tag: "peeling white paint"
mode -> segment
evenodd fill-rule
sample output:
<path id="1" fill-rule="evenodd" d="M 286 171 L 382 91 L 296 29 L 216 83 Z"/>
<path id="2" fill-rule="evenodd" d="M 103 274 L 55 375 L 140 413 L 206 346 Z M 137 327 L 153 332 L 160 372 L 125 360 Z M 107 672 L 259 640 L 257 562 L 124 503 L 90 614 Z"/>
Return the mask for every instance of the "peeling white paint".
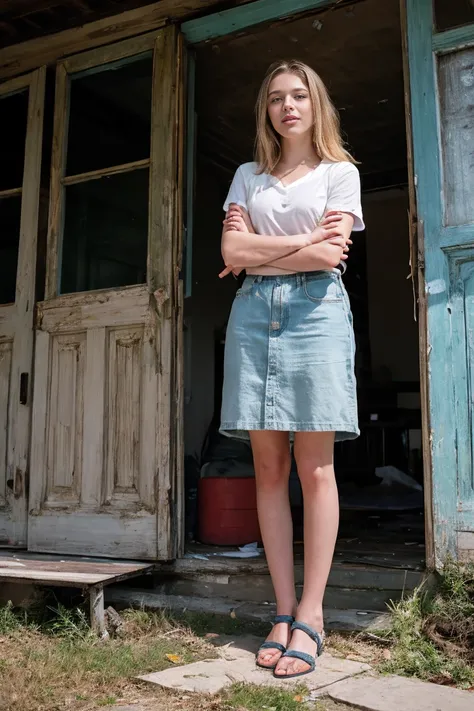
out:
<path id="1" fill-rule="evenodd" d="M 431 281 L 426 284 L 426 293 L 433 295 L 434 294 L 444 293 L 446 290 L 446 284 L 444 279 L 436 279 Z"/>

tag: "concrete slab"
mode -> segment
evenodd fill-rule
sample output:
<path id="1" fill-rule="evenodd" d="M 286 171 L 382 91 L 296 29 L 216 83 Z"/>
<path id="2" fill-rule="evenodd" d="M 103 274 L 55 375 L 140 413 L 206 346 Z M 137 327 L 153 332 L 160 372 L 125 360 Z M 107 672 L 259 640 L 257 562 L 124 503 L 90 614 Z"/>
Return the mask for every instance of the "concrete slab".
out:
<path id="1" fill-rule="evenodd" d="M 219 658 L 179 667 L 174 667 L 164 671 L 140 676 L 140 679 L 168 688 L 181 691 L 215 694 L 234 683 L 239 682 L 271 686 L 286 686 L 291 687 L 299 683 L 299 679 L 289 680 L 275 679 L 271 673 L 255 666 L 255 653 L 261 641 L 255 637 L 227 637 L 221 636 L 216 642 Z M 354 675 L 360 674 L 370 669 L 369 665 L 333 657 L 326 653 L 318 661 L 316 670 L 311 674 L 304 677 L 304 681 L 310 690 L 316 690 L 334 684 Z"/>
<path id="2" fill-rule="evenodd" d="M 326 689 L 325 694 L 335 701 L 344 702 L 369 711 L 428 711 L 472 711 L 474 707 L 474 693 L 397 676 L 377 677 L 370 675 L 365 675 L 359 678 L 350 678 Z"/>

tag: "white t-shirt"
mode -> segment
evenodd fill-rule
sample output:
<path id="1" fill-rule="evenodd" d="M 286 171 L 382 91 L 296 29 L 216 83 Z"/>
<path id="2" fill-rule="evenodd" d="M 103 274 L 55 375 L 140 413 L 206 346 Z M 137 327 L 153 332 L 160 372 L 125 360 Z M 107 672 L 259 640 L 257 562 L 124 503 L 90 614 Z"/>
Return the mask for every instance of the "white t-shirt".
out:
<path id="1" fill-rule="evenodd" d="M 267 173 L 257 174 L 258 165 L 254 162 L 245 163 L 237 169 L 224 206 L 226 212 L 230 203 L 235 203 L 247 209 L 257 234 L 277 236 L 286 235 L 308 234 L 312 232 L 328 210 L 336 210 L 349 213 L 354 217 L 353 231 L 365 230 L 362 213 L 359 170 L 351 162 L 332 162 L 324 159 L 316 168 L 287 186 L 283 185 L 279 179 Z"/>

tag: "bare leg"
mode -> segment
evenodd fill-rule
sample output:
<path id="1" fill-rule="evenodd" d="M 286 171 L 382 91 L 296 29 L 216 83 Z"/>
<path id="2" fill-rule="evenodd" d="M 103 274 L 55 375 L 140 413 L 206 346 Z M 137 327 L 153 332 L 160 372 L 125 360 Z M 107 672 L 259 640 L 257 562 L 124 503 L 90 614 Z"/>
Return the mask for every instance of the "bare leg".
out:
<path id="1" fill-rule="evenodd" d="M 288 433 L 271 431 L 250 431 L 256 478 L 258 516 L 267 560 L 275 593 L 278 614 L 294 615 L 296 610 L 296 599 L 293 563 L 293 533 L 288 486 L 291 463 Z M 286 646 L 289 640 L 289 625 L 281 623 L 274 626 L 266 640 L 276 641 Z M 260 652 L 258 662 L 266 666 L 274 666 L 282 653 L 277 650 L 266 649 Z"/>
<path id="2" fill-rule="evenodd" d="M 304 583 L 303 593 L 296 615 L 297 620 L 308 624 L 321 634 L 323 627 L 323 599 L 333 557 L 339 522 L 339 503 L 333 463 L 334 433 L 318 433 L 300 432 L 295 435 L 295 456 L 303 492 L 304 510 Z M 292 635 L 290 648 L 314 655 L 316 651 L 316 644 L 304 632 L 297 630 Z M 303 661 L 286 657 L 279 662 L 275 673 L 282 675 L 301 672 L 306 670 L 310 667 Z"/>

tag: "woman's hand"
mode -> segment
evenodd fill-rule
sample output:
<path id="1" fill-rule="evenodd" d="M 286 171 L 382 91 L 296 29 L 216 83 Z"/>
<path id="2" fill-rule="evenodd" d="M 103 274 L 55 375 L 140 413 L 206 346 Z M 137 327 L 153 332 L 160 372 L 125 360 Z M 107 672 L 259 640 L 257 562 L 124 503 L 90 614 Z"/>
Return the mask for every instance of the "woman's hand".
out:
<path id="1" fill-rule="evenodd" d="M 223 222 L 225 231 L 233 230 L 250 233 L 254 233 L 255 231 L 247 211 L 240 206 L 234 203 L 231 203 L 227 212 L 226 217 Z M 222 279 L 232 272 L 236 278 L 244 269 L 235 269 L 230 265 L 223 270 L 218 276 Z"/>
<path id="2" fill-rule="evenodd" d="M 344 253 L 341 258 L 343 260 L 348 260 L 349 245 L 354 244 L 344 228 L 343 212 L 333 210 L 327 212 L 318 227 L 313 231 L 312 235 L 315 239 L 314 243 L 320 243 L 328 240 L 330 244 L 334 244 L 342 248 Z"/>
<path id="3" fill-rule="evenodd" d="M 254 229 L 248 213 L 240 206 L 234 203 L 231 203 L 227 212 L 226 217 L 223 222 L 225 227 L 224 227 L 226 231 L 233 230 L 244 232 L 254 233 Z"/>

